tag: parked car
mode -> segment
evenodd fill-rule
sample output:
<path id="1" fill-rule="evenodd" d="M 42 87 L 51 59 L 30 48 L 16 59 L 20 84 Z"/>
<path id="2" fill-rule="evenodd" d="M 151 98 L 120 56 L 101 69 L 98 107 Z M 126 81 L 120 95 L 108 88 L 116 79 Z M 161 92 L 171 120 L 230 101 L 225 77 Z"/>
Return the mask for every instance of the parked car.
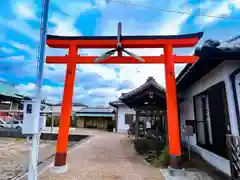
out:
<path id="1" fill-rule="evenodd" d="M 22 121 L 18 120 L 8 121 L 7 122 L 2 120 L 1 118 L 0 121 L 0 129 L 5 128 L 13 128 L 19 130 L 23 129 L 22 128 Z"/>
<path id="2" fill-rule="evenodd" d="M 4 120 L 0 119 L 0 129 L 4 128 L 6 124 L 6 122 Z"/>
<path id="3" fill-rule="evenodd" d="M 13 120 L 13 128 L 20 130 L 22 129 L 22 124 L 23 122 L 19 120 Z"/>

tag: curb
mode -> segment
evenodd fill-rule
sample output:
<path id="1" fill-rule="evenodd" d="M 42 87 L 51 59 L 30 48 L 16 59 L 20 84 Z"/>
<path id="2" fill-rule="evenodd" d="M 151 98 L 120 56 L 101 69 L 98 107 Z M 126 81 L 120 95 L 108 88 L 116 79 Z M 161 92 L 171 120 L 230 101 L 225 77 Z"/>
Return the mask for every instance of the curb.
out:
<path id="1" fill-rule="evenodd" d="M 52 158 L 52 156 L 50 156 L 49 160 L 47 157 L 46 161 L 42 163 L 37 166 L 38 174 L 38 176 L 45 172 L 48 168 L 54 165 L 55 153 Z M 70 149 L 66 152 L 69 153 L 74 150 L 76 149 L 81 145 L 87 142 L 92 138 L 96 136 L 97 135 L 89 135 L 89 136 L 73 146 L 69 148 Z M 28 172 L 20 174 L 13 178 L 11 179 L 14 180 L 24 180 L 24 178 L 27 178 Z"/>

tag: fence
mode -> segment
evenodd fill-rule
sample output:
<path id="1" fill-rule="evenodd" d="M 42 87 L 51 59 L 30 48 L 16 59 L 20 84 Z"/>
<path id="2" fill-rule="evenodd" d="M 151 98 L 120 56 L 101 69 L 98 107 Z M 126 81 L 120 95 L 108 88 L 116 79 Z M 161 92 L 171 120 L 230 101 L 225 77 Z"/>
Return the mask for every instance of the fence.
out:
<path id="1" fill-rule="evenodd" d="M 231 176 L 231 180 L 240 180 L 240 136 L 227 135 L 227 145 L 229 150 L 230 164 Z"/>

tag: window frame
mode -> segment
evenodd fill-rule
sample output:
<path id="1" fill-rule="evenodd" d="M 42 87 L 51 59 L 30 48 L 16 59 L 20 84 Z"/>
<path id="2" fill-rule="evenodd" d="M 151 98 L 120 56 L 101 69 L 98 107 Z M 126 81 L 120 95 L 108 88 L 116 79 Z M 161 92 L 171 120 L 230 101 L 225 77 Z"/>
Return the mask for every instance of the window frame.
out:
<path id="1" fill-rule="evenodd" d="M 230 126 L 229 114 L 228 109 L 227 97 L 225 83 L 224 81 L 220 81 L 201 92 L 193 96 L 194 115 L 195 121 L 196 138 L 196 142 L 198 146 L 207 150 L 222 157 L 227 158 L 227 154 L 223 154 L 223 153 L 218 151 L 217 146 L 219 146 L 219 144 L 216 140 L 216 136 L 218 132 L 215 131 L 218 129 L 213 128 L 216 124 L 216 119 L 212 119 L 212 115 L 216 114 L 216 108 L 215 110 L 211 108 L 210 109 L 210 104 L 213 102 L 212 99 L 217 97 L 212 96 L 216 87 L 219 86 L 219 92 L 222 91 L 221 93 L 223 93 L 221 98 L 222 98 L 223 107 L 224 117 L 224 121 L 219 122 L 225 125 L 220 127 L 226 128 L 228 125 Z M 208 102 L 209 106 L 209 111 L 211 128 L 212 138 L 215 137 L 215 140 L 212 139 L 212 143 L 210 142 L 209 129 L 208 121 L 207 119 L 205 103 L 202 104 L 202 108 L 204 128 L 205 144 L 201 144 L 203 143 L 199 142 L 198 123 L 199 122 L 197 118 L 196 105 L 196 101 L 197 97 L 201 96 L 205 96 L 207 95 L 209 100 Z M 231 129 L 230 132 L 224 132 L 223 136 L 227 134 L 231 133 Z M 201 102 L 206 102 L 205 100 L 201 99 Z M 223 85 L 222 87 L 219 85 Z"/>

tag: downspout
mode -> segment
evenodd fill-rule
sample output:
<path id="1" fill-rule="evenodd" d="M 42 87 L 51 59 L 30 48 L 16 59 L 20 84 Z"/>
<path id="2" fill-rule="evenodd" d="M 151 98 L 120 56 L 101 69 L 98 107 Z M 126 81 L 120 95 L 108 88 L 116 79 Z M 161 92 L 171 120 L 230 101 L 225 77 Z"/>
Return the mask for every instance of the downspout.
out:
<path id="1" fill-rule="evenodd" d="M 240 118 L 239 105 L 237 95 L 235 80 L 237 75 L 240 73 L 240 68 L 238 68 L 238 69 L 231 73 L 230 75 L 230 79 L 233 91 L 233 92 L 234 101 L 236 114 L 238 126 L 239 133 L 240 131 Z"/>

